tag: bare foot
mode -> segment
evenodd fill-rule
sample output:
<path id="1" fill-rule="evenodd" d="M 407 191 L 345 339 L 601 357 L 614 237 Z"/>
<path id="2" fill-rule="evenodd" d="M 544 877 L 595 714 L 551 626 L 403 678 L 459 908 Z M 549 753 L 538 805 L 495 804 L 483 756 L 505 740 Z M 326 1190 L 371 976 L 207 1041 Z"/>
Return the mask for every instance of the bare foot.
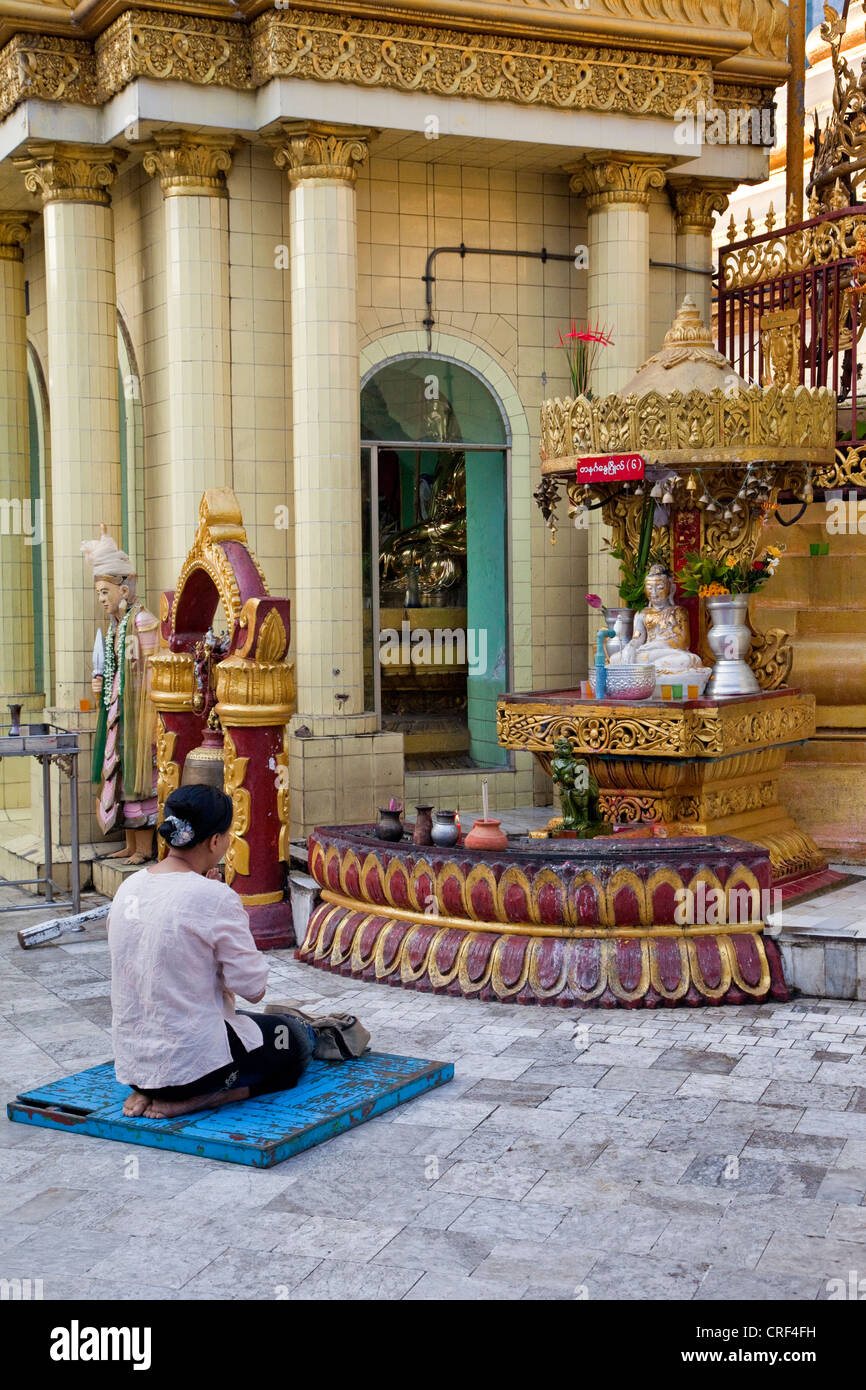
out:
<path id="1" fill-rule="evenodd" d="M 139 853 L 135 853 L 128 857 L 125 861 L 129 866 L 137 866 L 148 862 L 148 856 Z"/>
<path id="2" fill-rule="evenodd" d="M 123 1104 L 123 1114 L 128 1117 L 137 1117 L 143 1115 L 150 1103 L 147 1097 L 135 1088 Z"/>
<path id="3" fill-rule="evenodd" d="M 250 1093 L 248 1086 L 232 1090 L 214 1093 L 208 1096 L 195 1096 L 186 1101 L 151 1100 L 143 1113 L 146 1118 L 167 1119 L 198 1111 L 215 1108 L 237 1101 L 247 1099 Z"/>
<path id="4" fill-rule="evenodd" d="M 128 848 L 124 845 L 121 849 L 101 857 L 106 859 L 125 858 L 129 853 Z"/>

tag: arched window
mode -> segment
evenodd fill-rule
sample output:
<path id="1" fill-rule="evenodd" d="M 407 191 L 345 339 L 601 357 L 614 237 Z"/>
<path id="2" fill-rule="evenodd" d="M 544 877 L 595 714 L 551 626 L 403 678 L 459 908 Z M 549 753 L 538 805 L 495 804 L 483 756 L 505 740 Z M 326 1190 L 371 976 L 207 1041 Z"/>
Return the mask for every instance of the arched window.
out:
<path id="1" fill-rule="evenodd" d="M 506 514 L 508 431 L 499 400 L 479 375 L 449 358 L 406 356 L 390 360 L 368 376 L 361 389 L 362 464 L 365 494 L 365 601 L 370 614 L 366 669 L 369 701 L 380 711 L 383 728 L 403 732 L 407 770 L 501 767 L 509 757 L 496 741 L 496 699 L 505 690 L 508 664 Z"/>

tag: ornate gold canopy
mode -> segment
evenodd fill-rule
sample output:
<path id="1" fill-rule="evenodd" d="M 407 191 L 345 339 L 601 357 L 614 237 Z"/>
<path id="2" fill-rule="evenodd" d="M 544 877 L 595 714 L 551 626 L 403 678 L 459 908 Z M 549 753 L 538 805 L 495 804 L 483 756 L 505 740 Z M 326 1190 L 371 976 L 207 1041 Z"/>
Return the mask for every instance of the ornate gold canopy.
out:
<path id="1" fill-rule="evenodd" d="M 544 401 L 541 413 L 542 475 L 570 477 L 581 457 L 611 453 L 639 453 L 650 467 L 658 465 L 678 470 L 708 465 L 829 463 L 833 459 L 836 429 L 836 395 L 828 388 L 760 386 L 747 383 L 712 343 L 710 329 L 702 323 L 695 302 L 687 295 L 660 351 L 652 355 L 621 392 L 596 399 L 585 397 Z"/>

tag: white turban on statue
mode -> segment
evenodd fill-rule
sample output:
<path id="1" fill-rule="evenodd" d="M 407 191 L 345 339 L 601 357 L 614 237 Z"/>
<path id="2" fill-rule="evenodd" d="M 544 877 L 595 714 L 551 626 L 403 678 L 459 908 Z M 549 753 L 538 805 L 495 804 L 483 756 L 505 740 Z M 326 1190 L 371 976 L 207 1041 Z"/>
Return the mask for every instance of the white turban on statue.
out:
<path id="1" fill-rule="evenodd" d="M 81 542 L 81 550 L 88 562 L 92 566 L 95 579 L 101 577 L 124 580 L 134 576 L 135 571 L 129 556 L 119 548 L 116 542 L 107 532 L 106 525 L 102 523 L 99 539 Z"/>

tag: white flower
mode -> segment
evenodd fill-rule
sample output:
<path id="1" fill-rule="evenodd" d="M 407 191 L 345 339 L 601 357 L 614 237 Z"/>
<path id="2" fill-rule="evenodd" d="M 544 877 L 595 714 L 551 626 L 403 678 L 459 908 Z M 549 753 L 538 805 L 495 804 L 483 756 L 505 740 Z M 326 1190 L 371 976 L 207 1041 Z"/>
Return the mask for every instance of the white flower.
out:
<path id="1" fill-rule="evenodd" d="M 171 827 L 169 838 L 169 844 L 173 847 L 182 847 L 192 841 L 195 833 L 193 827 L 188 821 L 176 816 L 167 816 L 163 823 Z"/>

